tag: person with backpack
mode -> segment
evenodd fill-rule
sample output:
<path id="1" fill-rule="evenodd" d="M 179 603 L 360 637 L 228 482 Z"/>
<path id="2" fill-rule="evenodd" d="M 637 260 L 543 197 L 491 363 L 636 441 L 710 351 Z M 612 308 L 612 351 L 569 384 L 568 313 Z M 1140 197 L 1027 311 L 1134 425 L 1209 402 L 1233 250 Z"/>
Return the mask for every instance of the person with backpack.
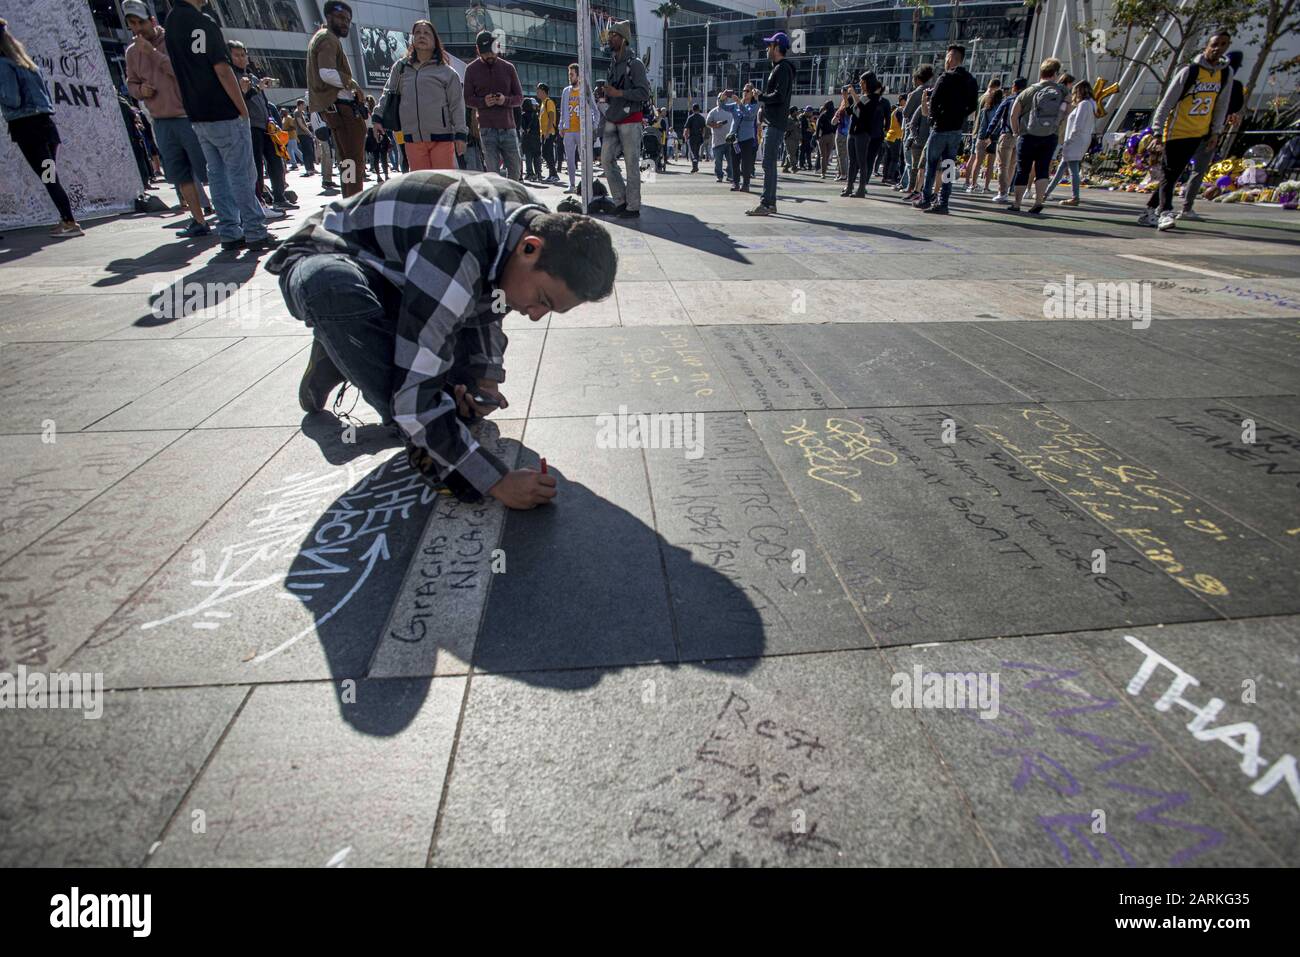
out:
<path id="1" fill-rule="evenodd" d="M 1062 66 L 1058 59 L 1050 57 L 1041 62 L 1039 82 L 1029 87 L 1016 97 L 1010 113 L 1010 126 L 1017 139 L 1017 159 L 1013 198 L 1006 210 L 1018 213 L 1029 183 L 1032 168 L 1035 187 L 1035 203 L 1028 211 L 1034 215 L 1041 213 L 1045 199 L 1051 160 L 1056 148 L 1060 123 L 1065 116 L 1067 93 L 1056 80 Z"/>
<path id="2" fill-rule="evenodd" d="M 921 157 L 929 131 L 929 119 L 921 110 L 928 85 L 933 77 L 933 68 L 927 64 L 918 69 L 913 75 L 914 88 L 908 96 L 903 116 L 904 124 L 904 155 L 905 167 L 901 191 L 906 193 L 905 202 L 913 202 L 921 197 L 919 185 Z"/>
<path id="3" fill-rule="evenodd" d="M 930 121 L 931 131 L 926 143 L 926 156 L 921 198 L 914 203 L 914 207 L 928 213 L 946 215 L 953 181 L 957 177 L 956 162 L 960 153 L 966 119 L 977 110 L 979 93 L 976 79 L 962 66 L 966 50 L 961 45 L 953 44 L 948 47 L 945 62 L 945 72 L 939 79 L 928 98 L 923 97 L 922 107 Z M 942 182 L 937 197 L 934 192 L 934 179 L 943 168 Z"/>
<path id="4" fill-rule="evenodd" d="M 412 26 L 407 54 L 394 64 L 384 88 L 381 104 L 387 106 L 393 97 L 399 97 L 397 117 L 410 170 L 457 169 L 457 158 L 465 154 L 468 136 L 464 90 L 461 78 L 450 64 L 441 40 L 433 24 L 427 20 L 419 20 Z"/>
<path id="5" fill-rule="evenodd" d="M 1209 168 L 1213 163 L 1218 144 L 1213 137 L 1207 137 L 1192 158 L 1193 171 L 1185 187 L 1182 207 L 1177 218 L 1200 222 L 1204 218 L 1194 210 L 1194 203 Z M 1233 77 L 1225 128 L 1232 129 L 1239 121 L 1241 112 L 1245 105 L 1245 87 L 1236 77 L 1242 72 L 1243 56 L 1242 51 L 1234 50 L 1227 53 L 1226 58 L 1233 73 Z"/>
<path id="6" fill-rule="evenodd" d="M 1161 232 L 1174 228 L 1177 218 L 1173 211 L 1173 196 L 1176 185 L 1192 158 L 1207 140 L 1213 144 L 1221 134 L 1230 104 L 1232 69 L 1224 56 L 1231 41 L 1230 31 L 1217 28 L 1210 36 L 1202 53 L 1175 73 L 1152 118 L 1151 128 L 1163 139 L 1162 179 L 1158 188 L 1151 196 L 1147 208 L 1138 221 L 1139 225 L 1156 226 Z"/>
<path id="7" fill-rule="evenodd" d="M 883 86 L 873 72 L 865 72 L 860 78 L 861 97 L 849 87 L 848 96 L 851 104 L 853 118 L 850 126 L 849 147 L 849 165 L 846 185 L 840 195 L 846 197 L 865 198 L 867 184 L 882 146 L 885 126 L 886 110 L 882 97 Z M 855 178 L 858 182 L 858 190 L 854 191 Z"/>
<path id="8" fill-rule="evenodd" d="M 1067 118 L 1061 152 L 1061 159 L 1056 172 L 1046 190 L 1045 197 L 1049 196 L 1058 183 L 1062 181 L 1067 171 L 1071 177 L 1072 197 L 1061 201 L 1061 206 L 1074 207 L 1080 205 L 1081 164 L 1090 149 L 1096 121 L 1095 103 L 1093 90 L 1086 80 L 1080 80 L 1073 87 L 1073 107 Z"/>
<path id="9" fill-rule="evenodd" d="M 1027 78 L 1019 77 L 1013 81 L 1010 96 L 1004 99 L 994 110 L 989 122 L 989 131 L 990 141 L 995 151 L 997 166 L 998 190 L 991 201 L 998 204 L 1009 203 L 1011 186 L 1016 164 L 1016 138 L 1010 127 L 1010 114 L 1018 97 L 1028 86 Z"/>
<path id="10" fill-rule="evenodd" d="M 791 45 L 788 34 L 780 31 L 763 40 L 772 69 L 767 78 L 763 92 L 757 98 L 762 107 L 762 118 L 768 129 L 762 140 L 762 166 L 764 181 L 761 202 L 752 209 L 746 211 L 746 215 L 767 216 L 776 213 L 777 169 L 778 157 L 789 121 L 788 115 L 795 77 L 795 69 L 787 57 Z"/>

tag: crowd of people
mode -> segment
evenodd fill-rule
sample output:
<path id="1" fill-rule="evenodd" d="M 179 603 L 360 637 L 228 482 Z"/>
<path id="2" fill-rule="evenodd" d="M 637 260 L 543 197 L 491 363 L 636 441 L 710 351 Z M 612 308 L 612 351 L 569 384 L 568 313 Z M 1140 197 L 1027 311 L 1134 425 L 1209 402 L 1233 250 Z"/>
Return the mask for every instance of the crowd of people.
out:
<path id="1" fill-rule="evenodd" d="M 134 40 L 126 52 L 126 89 L 120 99 L 144 184 L 165 177 L 191 218 L 180 237 L 207 236 L 213 211 L 223 247 L 274 245 L 264 225 L 297 207 L 296 195 L 286 187 L 286 169 L 320 176 L 324 194 L 357 195 L 370 177 L 382 183 L 394 173 L 433 169 L 489 171 L 539 187 L 567 184 L 566 194 L 576 192 L 583 117 L 593 131 L 596 159 L 616 217 L 640 216 L 642 162 L 660 172 L 681 155 L 696 173 L 710 158 L 717 181 L 743 193 L 761 176 L 761 196 L 748 215 L 767 216 L 776 212 L 778 174 L 808 172 L 840 182 L 842 198 L 865 198 L 873 177 L 925 213 L 947 215 L 954 186 L 972 196 L 987 194 L 1006 211 L 1040 215 L 1054 189 L 1069 178 L 1070 194 L 1060 205 L 1080 205 L 1084 158 L 1095 148 L 1097 112 L 1092 83 L 1066 74 L 1055 56 L 1043 60 L 1036 80 L 992 78 L 982 93 L 964 64 L 964 47 L 949 45 L 941 72 L 926 64 L 913 74 L 911 89 L 893 94 L 868 70 L 820 107 L 791 105 L 795 76 L 787 33 L 763 38 L 771 68 L 763 85 L 722 91 L 708 112 L 693 104 L 681 129 L 674 129 L 667 109 L 656 110 L 645 66 L 631 48 L 631 23 L 615 22 L 609 30 L 610 64 L 603 82 L 583 82 L 574 63 L 558 99 L 544 82 L 526 97 L 514 65 L 497 53 L 497 40 L 485 30 L 476 37 L 476 57 L 459 73 L 430 20 L 412 25 L 407 52 L 394 63 L 378 101 L 355 81 L 342 42 L 351 29 L 351 9 L 344 0 L 326 0 L 323 23 L 306 45 L 307 96 L 277 108 L 267 96 L 279 83 L 255 69 L 242 42 L 226 40 L 199 0 L 180 0 L 161 26 L 141 0 L 123 0 L 122 10 Z M 1187 215 L 1225 125 L 1241 110 L 1240 53 L 1228 52 L 1229 31 L 1215 29 L 1198 57 L 1178 70 L 1154 113 L 1151 126 L 1162 134 L 1161 183 L 1138 222 L 1165 230 Z M 53 167 L 59 139 L 47 86 L 38 68 L 0 21 L 0 91 L 10 132 L 35 171 Z M 58 175 L 41 177 L 61 217 L 55 236 L 81 234 Z M 1174 189 L 1191 164 L 1183 213 L 1173 212 Z"/>

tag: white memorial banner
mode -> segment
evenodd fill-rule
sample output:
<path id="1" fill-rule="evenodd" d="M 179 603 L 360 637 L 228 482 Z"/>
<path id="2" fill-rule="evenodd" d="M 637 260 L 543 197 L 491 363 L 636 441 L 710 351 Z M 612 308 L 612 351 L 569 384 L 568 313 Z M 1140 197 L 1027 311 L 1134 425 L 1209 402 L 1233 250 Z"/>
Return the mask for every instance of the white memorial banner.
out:
<path id="1" fill-rule="evenodd" d="M 84 0 L 0 0 L 0 14 L 8 23 L 10 33 L 20 41 L 40 68 L 48 87 L 61 142 L 57 156 L 57 173 L 78 219 L 130 210 L 141 185 L 118 100 L 88 5 Z M 54 223 L 60 218 L 37 173 L 32 170 L 7 131 L 0 131 L 0 230 Z"/>

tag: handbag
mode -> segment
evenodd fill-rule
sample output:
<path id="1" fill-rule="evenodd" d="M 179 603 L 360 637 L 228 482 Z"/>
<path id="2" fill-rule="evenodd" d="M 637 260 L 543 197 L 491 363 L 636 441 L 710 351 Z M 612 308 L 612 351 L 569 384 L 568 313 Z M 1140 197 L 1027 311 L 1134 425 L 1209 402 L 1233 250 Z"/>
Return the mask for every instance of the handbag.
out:
<path id="1" fill-rule="evenodd" d="M 398 76 L 398 82 L 395 90 L 387 90 L 383 93 L 375 111 L 376 120 L 387 130 L 400 130 L 400 95 L 401 77 L 405 70 L 405 63 L 402 63 Z"/>

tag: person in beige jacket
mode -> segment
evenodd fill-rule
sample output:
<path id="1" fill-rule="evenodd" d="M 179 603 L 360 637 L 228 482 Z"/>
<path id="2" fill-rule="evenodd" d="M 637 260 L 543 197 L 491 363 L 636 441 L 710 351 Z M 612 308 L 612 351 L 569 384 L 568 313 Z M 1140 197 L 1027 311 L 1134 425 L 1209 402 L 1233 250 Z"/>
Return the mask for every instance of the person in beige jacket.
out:
<path id="1" fill-rule="evenodd" d="M 127 26 L 135 38 L 126 52 L 126 76 L 129 93 L 143 104 L 151 119 L 166 179 L 175 187 L 194 220 L 177 235 L 186 238 L 208 235 L 211 231 L 205 220 L 199 184 L 207 179 L 207 167 L 202 148 L 186 114 L 178 85 L 165 44 L 165 32 L 141 0 L 125 0 L 123 10 Z"/>
<path id="2" fill-rule="evenodd" d="M 325 22 L 309 41 L 307 52 L 307 85 L 309 110 L 320 114 L 329 128 L 339 163 L 342 193 L 345 198 L 361 193 L 365 169 L 364 147 L 366 134 L 366 125 L 362 114 L 364 95 L 352 75 L 340 39 L 348 37 L 352 18 L 351 6 L 341 0 L 327 0 L 323 7 Z"/>

